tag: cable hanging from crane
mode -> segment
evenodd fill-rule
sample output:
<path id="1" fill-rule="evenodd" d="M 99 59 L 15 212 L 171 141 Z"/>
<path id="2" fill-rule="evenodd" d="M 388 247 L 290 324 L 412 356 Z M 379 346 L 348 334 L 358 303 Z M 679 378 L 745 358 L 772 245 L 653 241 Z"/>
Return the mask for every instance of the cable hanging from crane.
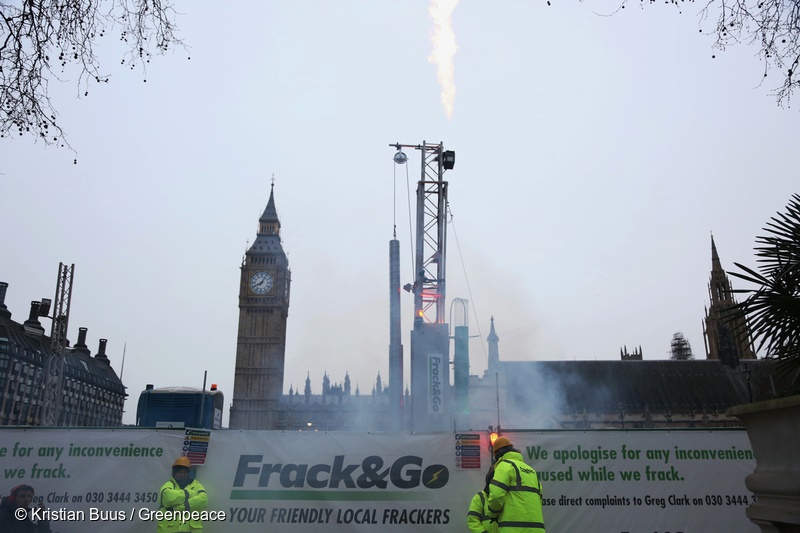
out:
<path id="1" fill-rule="evenodd" d="M 450 208 L 449 201 L 446 205 L 446 210 L 449 216 L 448 222 L 452 227 L 461 264 L 467 288 L 468 294 L 480 340 L 480 344 L 483 350 L 485 358 L 488 364 L 488 355 L 481 330 L 480 323 L 475 306 L 475 302 L 471 292 L 471 287 L 470 285 L 465 262 L 462 254 L 454 220 L 454 216 Z"/>
<path id="2" fill-rule="evenodd" d="M 407 157 L 398 144 L 396 152 L 393 159 L 394 163 L 393 184 L 393 223 L 394 229 L 393 234 L 396 239 L 396 170 L 398 165 L 404 165 L 406 170 L 407 197 L 409 224 L 409 240 L 411 264 L 411 271 L 413 276 L 415 262 L 414 255 L 413 221 L 412 214 L 412 205 L 410 179 L 408 168 L 405 164 L 407 161 Z"/>

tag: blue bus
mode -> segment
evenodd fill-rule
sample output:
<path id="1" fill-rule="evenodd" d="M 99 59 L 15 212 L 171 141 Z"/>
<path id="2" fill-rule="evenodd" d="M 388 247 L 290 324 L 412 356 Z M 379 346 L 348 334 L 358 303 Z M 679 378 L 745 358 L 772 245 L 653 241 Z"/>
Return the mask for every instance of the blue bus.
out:
<path id="1" fill-rule="evenodd" d="M 205 391 L 189 387 L 168 387 L 155 389 L 152 384 L 148 384 L 145 389 L 140 395 L 137 408 L 136 425 L 143 427 L 186 427 L 212 429 L 221 429 L 224 404 L 224 397 L 222 392 L 218 390 L 216 384 L 212 384 L 210 390 Z"/>

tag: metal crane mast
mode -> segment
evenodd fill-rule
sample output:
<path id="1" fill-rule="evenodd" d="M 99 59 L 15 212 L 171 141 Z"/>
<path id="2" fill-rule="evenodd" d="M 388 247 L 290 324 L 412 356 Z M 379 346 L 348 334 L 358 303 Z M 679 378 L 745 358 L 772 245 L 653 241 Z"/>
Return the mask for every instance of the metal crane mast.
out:
<path id="1" fill-rule="evenodd" d="M 68 266 L 60 262 L 53 308 L 51 336 L 51 354 L 48 360 L 43 390 L 44 398 L 43 405 L 44 409 L 43 426 L 53 426 L 57 425 L 61 409 L 61 404 L 63 385 L 64 355 L 66 344 L 73 278 L 75 265 Z"/>
<path id="2" fill-rule="evenodd" d="M 421 166 L 421 177 L 417 188 L 415 262 L 414 284 L 410 288 L 414 294 L 414 309 L 415 321 L 424 320 L 429 323 L 443 324 L 445 320 L 446 224 L 448 183 L 443 180 L 444 171 L 453 168 L 455 156 L 453 151 L 445 151 L 442 143 L 428 144 L 424 141 L 422 145 L 391 145 L 399 150 L 403 147 L 413 148 L 422 151 Z"/>
<path id="3" fill-rule="evenodd" d="M 447 182 L 443 180 L 444 171 L 454 167 L 455 155 L 453 151 L 445 151 L 442 144 L 429 144 L 425 142 L 421 145 L 392 145 L 398 149 L 394 162 L 405 162 L 406 156 L 401 151 L 402 146 L 422 151 L 421 166 L 421 177 L 417 187 L 417 207 L 414 270 L 414 283 L 405 285 L 405 289 L 414 293 L 414 325 L 411 334 L 411 426 L 413 431 L 428 431 L 441 430 L 450 427 L 449 396 L 450 379 L 449 372 L 449 337 L 445 321 L 446 265 Z"/>
<path id="4" fill-rule="evenodd" d="M 421 175 L 417 191 L 416 251 L 415 264 L 415 319 L 425 319 L 432 323 L 442 324 L 445 320 L 446 224 L 448 182 L 443 181 L 445 158 L 443 144 L 428 145 L 424 141 L 420 149 L 423 153 L 421 160 Z M 428 312 L 432 309 L 436 313 L 432 315 Z"/>

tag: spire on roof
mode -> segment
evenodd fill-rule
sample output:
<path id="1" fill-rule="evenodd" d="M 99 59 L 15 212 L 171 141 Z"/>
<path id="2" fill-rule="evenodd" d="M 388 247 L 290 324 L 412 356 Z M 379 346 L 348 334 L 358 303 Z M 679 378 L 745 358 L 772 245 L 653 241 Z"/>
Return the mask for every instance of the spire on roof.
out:
<path id="1" fill-rule="evenodd" d="M 716 248 L 713 233 L 711 236 L 712 266 L 709 285 L 710 298 L 712 304 L 719 304 L 724 303 L 727 305 L 733 304 L 732 289 L 730 281 L 726 273 L 723 268 Z"/>
<path id="2" fill-rule="evenodd" d="M 718 270 L 716 269 L 722 270 L 721 263 L 717 251 L 712 232 L 711 237 L 712 263 L 712 270 Z"/>
<path id="3" fill-rule="evenodd" d="M 487 340 L 499 340 L 499 338 L 496 334 L 495 330 L 494 319 L 493 314 L 490 318 L 490 331 Z"/>
<path id="4" fill-rule="evenodd" d="M 279 222 L 277 211 L 275 206 L 274 193 L 274 176 L 273 178 L 273 182 L 271 185 L 270 196 L 266 207 L 262 215 L 259 220 L 261 222 Z"/>
<path id="5" fill-rule="evenodd" d="M 749 328 L 743 316 L 733 317 L 730 312 L 737 305 L 730 280 L 722 266 L 712 233 L 711 237 L 712 267 L 708 288 L 710 304 L 707 308 L 703 331 L 706 339 L 706 353 L 707 359 L 716 359 L 732 368 L 736 368 L 742 359 L 756 359 L 752 344 L 752 339 Z"/>
<path id="6" fill-rule="evenodd" d="M 488 361 L 487 374 L 496 374 L 499 370 L 499 338 L 495 330 L 494 318 L 492 314 L 491 319 L 490 331 L 487 338 L 488 344 Z"/>

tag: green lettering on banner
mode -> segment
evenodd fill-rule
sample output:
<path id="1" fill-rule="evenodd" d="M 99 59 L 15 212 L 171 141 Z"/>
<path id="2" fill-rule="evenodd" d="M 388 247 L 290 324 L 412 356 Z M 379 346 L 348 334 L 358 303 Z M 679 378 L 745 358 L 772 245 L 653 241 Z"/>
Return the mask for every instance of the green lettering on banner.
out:
<path id="1" fill-rule="evenodd" d="M 637 481 L 662 482 L 685 481 L 679 470 L 672 466 L 663 470 L 646 464 L 644 470 L 611 470 L 604 462 L 619 458 L 624 461 L 647 460 L 663 464 L 679 460 L 711 461 L 724 460 L 755 460 L 751 450 L 742 450 L 732 446 L 728 449 L 687 449 L 674 446 L 674 450 L 661 448 L 639 449 L 631 449 L 627 444 L 623 444 L 617 449 L 607 449 L 600 446 L 588 448 L 579 445 L 574 448 L 557 449 L 554 453 L 538 445 L 525 447 L 527 458 L 533 461 L 545 461 L 552 456 L 553 460 L 562 465 L 569 465 L 573 463 L 590 463 L 588 470 L 577 470 L 577 480 L 587 482 L 609 482 L 618 479 L 622 481 Z M 566 471 L 554 472 L 546 469 L 538 471 L 542 481 L 573 481 L 571 465 Z"/>
<path id="2" fill-rule="evenodd" d="M 548 456 L 548 451 L 542 450 L 540 446 L 527 446 L 526 449 L 529 459 L 536 460 L 547 460 Z"/>
<path id="3" fill-rule="evenodd" d="M 655 450 L 646 450 L 646 457 L 651 460 L 663 460 L 664 463 L 668 463 L 669 459 L 670 451 L 668 450 Z"/>
<path id="4" fill-rule="evenodd" d="M 622 444 L 622 455 L 623 459 L 632 460 L 639 459 L 640 450 L 633 450 L 628 448 L 626 444 Z"/>
<path id="5" fill-rule="evenodd" d="M 585 471 L 578 471 L 578 476 L 581 481 L 612 481 L 615 479 L 615 475 L 613 471 L 609 471 L 605 465 L 598 468 L 591 466 L 589 470 Z"/>
<path id="6" fill-rule="evenodd" d="M 25 474 L 25 469 L 19 468 L 21 469 L 7 468 L 4 471 L 4 477 L 7 479 L 20 479 L 24 478 Z"/>
<path id="7" fill-rule="evenodd" d="M 69 443 L 68 457 L 163 457 L 163 448 L 159 447 L 140 446 L 134 446 L 132 442 L 127 446 L 108 447 L 92 446 L 81 446 L 74 443 Z"/>
<path id="8" fill-rule="evenodd" d="M 31 451 L 34 450 L 32 446 L 28 447 L 24 447 L 20 446 L 20 441 L 16 441 L 13 447 L 12 453 L 14 457 L 31 457 Z"/>
<path id="9" fill-rule="evenodd" d="M 536 471 L 541 481 L 545 482 L 550 481 L 573 481 L 573 467 L 569 466 L 566 471 L 560 471 L 556 472 L 550 471 Z"/>
<path id="10" fill-rule="evenodd" d="M 55 457 L 56 460 L 59 460 L 63 451 L 63 447 L 45 447 L 43 446 L 38 449 L 37 453 L 39 457 Z"/>
<path id="11" fill-rule="evenodd" d="M 620 471 L 620 476 L 623 481 L 630 481 L 632 480 L 637 481 L 641 481 L 641 476 L 640 472 L 636 471 L 626 471 L 622 470 L 624 471 Z"/>
<path id="12" fill-rule="evenodd" d="M 717 450 L 681 449 L 675 445 L 675 455 L 676 459 L 689 460 L 708 460 L 712 459 L 727 460 L 755 460 L 751 450 L 739 450 L 734 446 L 727 450 Z"/>
<path id="13" fill-rule="evenodd" d="M 72 476 L 65 471 L 63 463 L 59 463 L 58 468 L 54 467 L 50 468 L 46 467 L 39 467 L 39 463 L 34 463 L 31 469 L 31 479 L 38 479 L 69 478 Z"/>

